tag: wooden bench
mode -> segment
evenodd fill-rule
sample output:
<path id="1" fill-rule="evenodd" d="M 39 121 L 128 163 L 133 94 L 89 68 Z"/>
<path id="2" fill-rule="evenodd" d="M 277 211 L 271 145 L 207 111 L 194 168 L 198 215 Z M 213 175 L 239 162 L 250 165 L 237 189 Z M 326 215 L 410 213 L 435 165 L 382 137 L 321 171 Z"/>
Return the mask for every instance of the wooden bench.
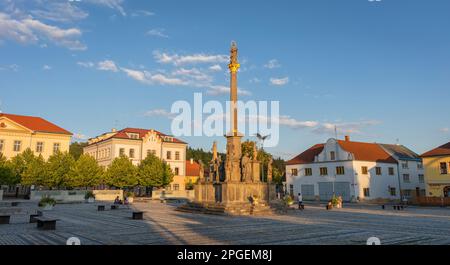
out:
<path id="1" fill-rule="evenodd" d="M 132 219 L 137 220 L 143 220 L 143 212 L 141 211 L 134 211 L 132 214 Z"/>
<path id="2" fill-rule="evenodd" d="M 0 215 L 0 224 L 9 224 L 10 222 L 10 215 Z"/>
<path id="3" fill-rule="evenodd" d="M 98 205 L 97 209 L 98 207 L 98 211 L 104 211 L 105 209 L 105 205 Z"/>
<path id="4" fill-rule="evenodd" d="M 58 221 L 58 219 L 56 219 L 40 216 L 42 217 L 33 217 L 36 219 L 37 223 L 37 228 L 43 230 L 55 230 L 56 228 L 56 221 Z"/>
<path id="5" fill-rule="evenodd" d="M 31 214 L 30 216 L 29 223 L 36 223 L 37 221 L 37 219 L 36 218 L 41 216 L 37 214 Z"/>

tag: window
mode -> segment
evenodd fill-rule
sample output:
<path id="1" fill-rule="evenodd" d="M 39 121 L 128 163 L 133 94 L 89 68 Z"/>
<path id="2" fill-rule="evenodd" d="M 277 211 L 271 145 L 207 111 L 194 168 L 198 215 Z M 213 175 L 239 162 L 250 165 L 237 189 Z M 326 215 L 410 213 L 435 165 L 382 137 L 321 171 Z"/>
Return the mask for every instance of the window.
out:
<path id="1" fill-rule="evenodd" d="M 363 189 L 364 197 L 370 197 L 370 189 L 369 188 L 365 188 Z"/>
<path id="2" fill-rule="evenodd" d="M 411 197 L 412 193 L 412 191 L 410 190 L 403 190 L 403 196 L 407 197 Z"/>
<path id="3" fill-rule="evenodd" d="M 168 184 L 166 187 L 166 188 L 169 192 L 171 189 L 171 184 Z"/>
<path id="4" fill-rule="evenodd" d="M 339 166 L 337 167 L 336 168 L 336 174 L 339 175 L 345 175 L 345 170 L 343 166 Z"/>
<path id="5" fill-rule="evenodd" d="M 291 171 L 291 175 L 294 176 L 298 176 L 298 169 L 296 168 L 292 168 Z"/>
<path id="6" fill-rule="evenodd" d="M 425 182 L 424 177 L 424 175 L 423 174 L 419 174 L 418 176 L 419 180 L 419 183 L 424 183 Z"/>
<path id="7" fill-rule="evenodd" d="M 381 167 L 376 167 L 376 175 L 382 175 L 382 171 Z"/>
<path id="8" fill-rule="evenodd" d="M 181 152 L 177 151 L 175 153 L 175 160 L 180 160 L 180 153 Z"/>
<path id="9" fill-rule="evenodd" d="M 119 156 L 124 156 L 125 154 L 125 149 L 124 148 L 120 148 L 119 151 Z"/>
<path id="10" fill-rule="evenodd" d="M 293 184 L 290 184 L 290 186 L 289 191 L 291 196 L 295 195 L 294 194 L 294 188 Z"/>
<path id="11" fill-rule="evenodd" d="M 419 162 L 418 164 L 417 162 L 417 169 L 423 169 L 423 163 Z"/>
<path id="12" fill-rule="evenodd" d="M 128 134 L 131 139 L 139 139 L 139 134 L 135 133 L 130 133 Z"/>
<path id="13" fill-rule="evenodd" d="M 167 151 L 166 154 L 166 159 L 170 160 L 171 158 L 171 151 Z"/>
<path id="14" fill-rule="evenodd" d="M 447 163 L 443 162 L 441 163 L 440 164 L 440 174 L 448 174 L 447 165 Z"/>
<path id="15" fill-rule="evenodd" d="M 368 173 L 368 167 L 366 166 L 362 166 L 361 169 L 361 171 L 363 175 L 367 175 Z"/>
<path id="16" fill-rule="evenodd" d="M 178 191 L 179 189 L 179 184 L 173 184 L 173 189 L 174 191 Z"/>
<path id="17" fill-rule="evenodd" d="M 174 172 L 175 175 L 179 175 L 179 168 L 177 167 L 176 166 L 174 170 L 175 174 Z"/>
<path id="18" fill-rule="evenodd" d="M 60 151 L 60 143 L 54 143 L 53 146 L 53 153 L 56 153 Z"/>
<path id="19" fill-rule="evenodd" d="M 402 168 L 404 169 L 408 169 L 408 162 L 404 162 L 403 164 L 402 162 Z"/>
<path id="20" fill-rule="evenodd" d="M 130 158 L 134 158 L 135 156 L 135 149 L 130 149 L 129 152 L 129 156 Z"/>
<path id="21" fill-rule="evenodd" d="M 44 143 L 42 142 L 37 142 L 36 147 L 36 152 L 38 153 L 42 153 L 43 151 L 43 147 Z"/>
<path id="22" fill-rule="evenodd" d="M 391 187 L 390 190 L 390 195 L 392 196 L 396 196 L 396 188 L 395 187 Z"/>
<path id="23" fill-rule="evenodd" d="M 336 158 L 335 157 L 335 153 L 336 152 L 332 151 L 330 153 L 330 160 L 334 161 Z"/>
<path id="24" fill-rule="evenodd" d="M 312 168 L 305 168 L 305 176 L 311 176 L 312 174 Z"/>
<path id="25" fill-rule="evenodd" d="M 16 152 L 20 152 L 21 148 L 21 141 L 14 141 L 14 146 L 13 151 Z"/>
<path id="26" fill-rule="evenodd" d="M 3 152 L 4 146 L 4 140 L 0 140 L 0 152 Z"/>
<path id="27" fill-rule="evenodd" d="M 393 167 L 389 167 L 389 171 L 388 169 L 389 173 L 389 175 L 392 175 L 390 176 L 394 175 L 394 168 Z"/>
<path id="28" fill-rule="evenodd" d="M 329 174 L 328 173 L 327 167 L 321 167 L 320 170 L 320 174 L 321 176 L 325 176 Z"/>
<path id="29" fill-rule="evenodd" d="M 408 174 L 403 174 L 403 181 L 406 183 L 410 183 L 410 175 Z"/>

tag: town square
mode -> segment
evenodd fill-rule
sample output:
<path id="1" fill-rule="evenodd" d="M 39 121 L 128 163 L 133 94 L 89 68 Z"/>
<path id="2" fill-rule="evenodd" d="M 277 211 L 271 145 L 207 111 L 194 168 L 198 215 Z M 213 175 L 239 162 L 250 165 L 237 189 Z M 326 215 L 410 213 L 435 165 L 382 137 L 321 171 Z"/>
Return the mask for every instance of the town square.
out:
<path id="1" fill-rule="evenodd" d="M 450 123 L 448 117 L 450 37 L 444 33 L 450 24 L 446 11 L 450 6 L 447 2 L 424 6 L 423 1 L 415 0 L 405 7 L 387 0 L 371 1 L 353 0 L 346 4 L 284 1 L 274 7 L 267 2 L 198 3 L 176 2 L 176 11 L 163 1 L 137 3 L 129 0 L 85 1 L 10 0 L 0 4 L 0 245 L 110 245 L 201 245 L 290 245 L 450 245 Z M 186 251 L 178 259 L 200 259 L 209 261 L 212 253 Z M 269 262 L 272 252 L 250 253 Z M 427 19 L 417 20 L 425 8 Z M 233 19 L 218 10 L 228 10 Z"/>

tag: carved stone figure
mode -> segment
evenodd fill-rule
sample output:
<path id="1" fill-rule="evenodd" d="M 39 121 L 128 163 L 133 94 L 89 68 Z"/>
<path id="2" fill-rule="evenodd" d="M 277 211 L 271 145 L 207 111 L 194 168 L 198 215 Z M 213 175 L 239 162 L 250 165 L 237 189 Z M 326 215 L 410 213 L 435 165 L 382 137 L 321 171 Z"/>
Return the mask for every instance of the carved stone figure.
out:
<path id="1" fill-rule="evenodd" d="M 200 160 L 198 161 L 199 165 L 199 180 L 203 182 L 204 180 L 204 165 L 202 161 Z"/>
<path id="2" fill-rule="evenodd" d="M 257 161 L 256 160 L 258 159 L 258 150 L 257 152 L 256 142 L 253 146 L 253 160 Z"/>
<path id="3" fill-rule="evenodd" d="M 243 182 L 247 182 L 251 181 L 251 158 L 246 154 L 245 153 L 241 160 L 242 174 L 242 180 Z"/>

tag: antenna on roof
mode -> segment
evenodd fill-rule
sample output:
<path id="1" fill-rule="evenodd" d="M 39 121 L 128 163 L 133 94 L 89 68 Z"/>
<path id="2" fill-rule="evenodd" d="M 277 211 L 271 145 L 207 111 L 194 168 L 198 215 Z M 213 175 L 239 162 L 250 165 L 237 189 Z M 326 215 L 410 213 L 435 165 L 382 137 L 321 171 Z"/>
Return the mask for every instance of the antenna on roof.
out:
<path id="1" fill-rule="evenodd" d="M 399 138 L 396 138 L 396 145 L 400 145 L 399 142 Z"/>
<path id="2" fill-rule="evenodd" d="M 334 126 L 335 134 L 335 138 L 337 141 L 338 136 L 337 129 L 337 125 Z"/>

